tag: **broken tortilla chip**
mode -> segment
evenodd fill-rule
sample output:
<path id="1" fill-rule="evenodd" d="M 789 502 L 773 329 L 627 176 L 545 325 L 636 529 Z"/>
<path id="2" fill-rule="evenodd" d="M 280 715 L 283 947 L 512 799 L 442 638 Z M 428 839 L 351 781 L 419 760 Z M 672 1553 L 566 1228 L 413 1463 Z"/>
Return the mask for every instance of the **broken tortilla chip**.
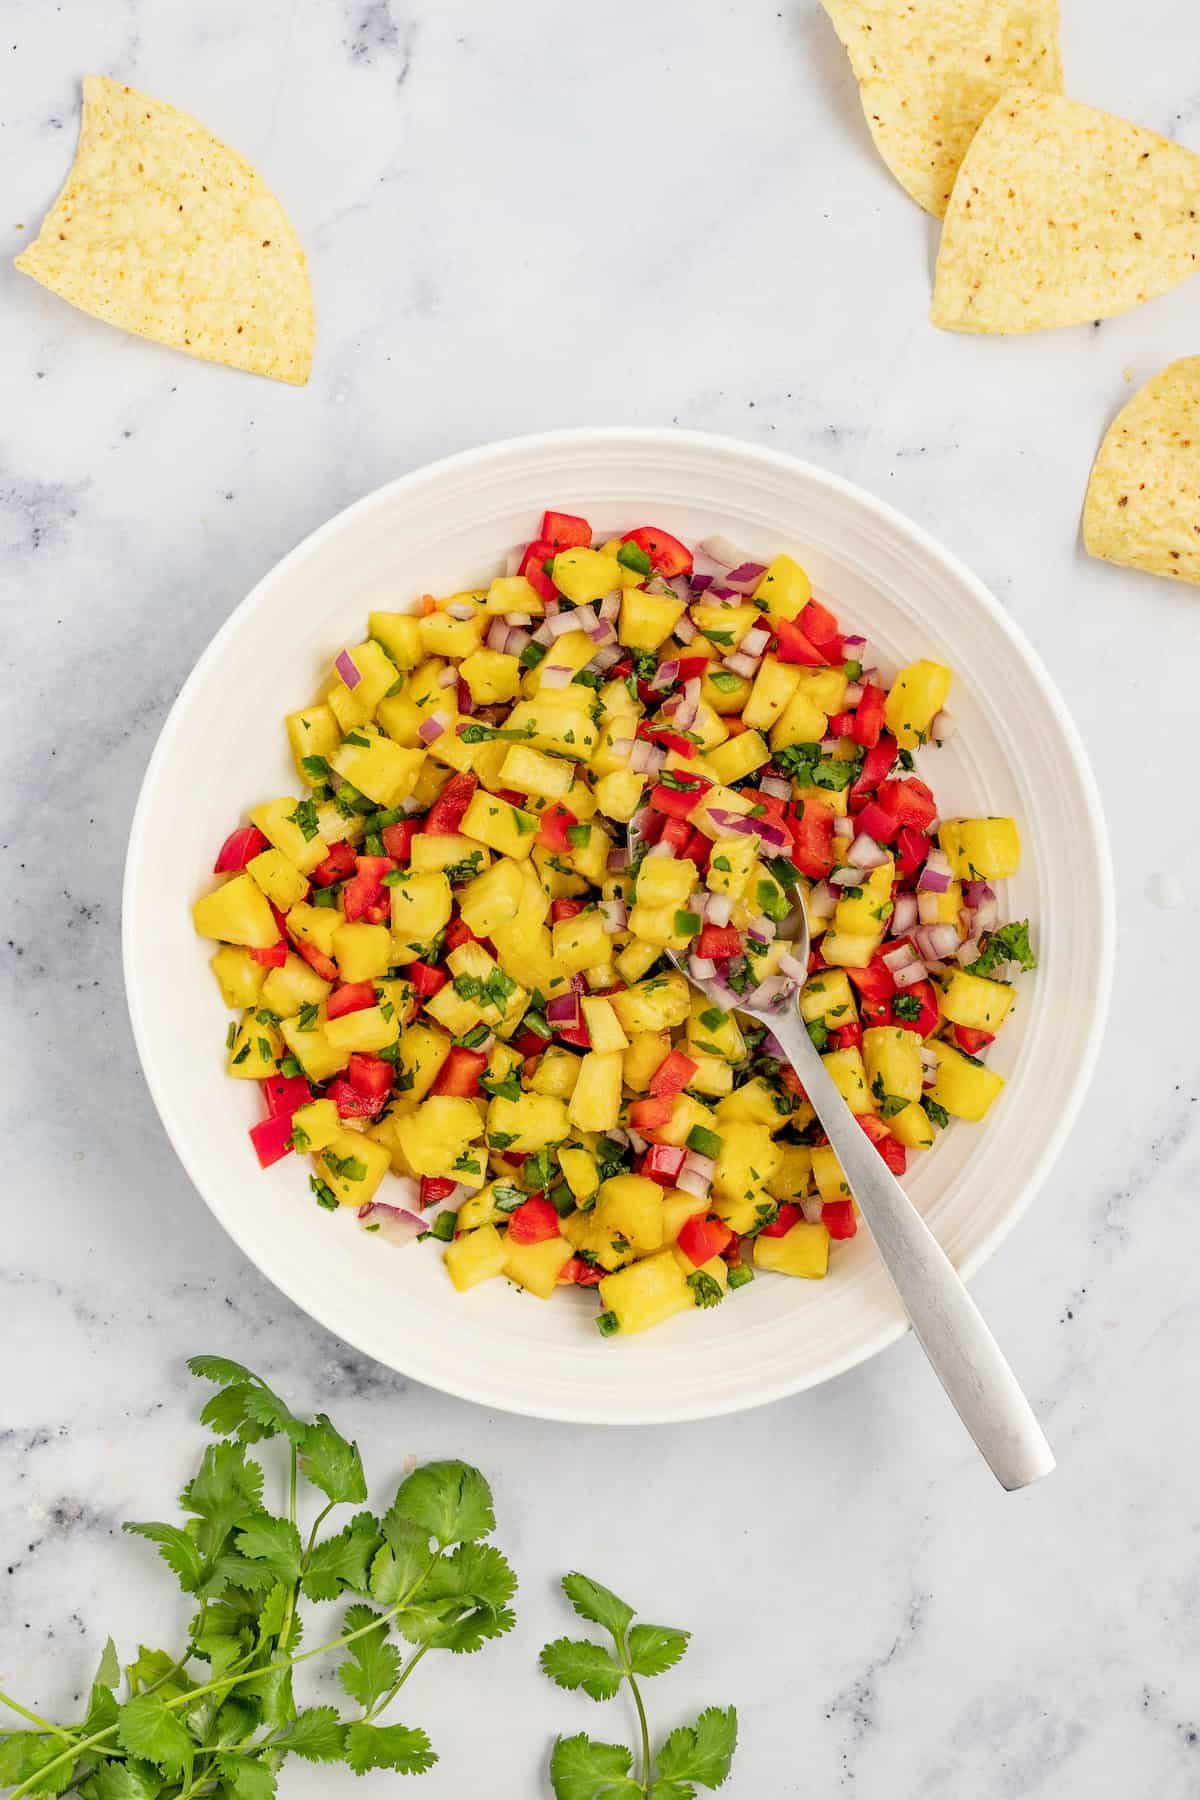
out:
<path id="1" fill-rule="evenodd" d="M 1092 469 L 1083 516 L 1083 536 L 1086 549 L 1097 558 L 1200 585 L 1200 355 L 1177 360 L 1145 384 L 1127 403 L 1107 431 Z"/>
<path id="2" fill-rule="evenodd" d="M 1063 87 L 1056 0 L 887 0 L 821 0 L 853 65 L 868 125 L 884 162 L 913 199 L 936 217 L 944 216 L 959 166 L 981 122 L 1006 89 L 1023 86 L 1059 92 Z"/>
<path id="3" fill-rule="evenodd" d="M 1014 333 L 1092 321 L 1117 314 L 1170 289 L 1200 268 L 1200 157 L 1143 128 L 1057 95 L 1023 89 L 1004 95 L 984 121 L 962 164 L 947 211 L 937 264 L 931 319 L 948 331 Z"/>
<path id="4" fill-rule="evenodd" d="M 120 328 L 206 359 L 300 385 L 309 379 L 314 339 L 313 305 L 303 252 L 282 206 L 252 166 L 188 115 L 104 77 L 86 76 L 83 85 L 83 109 L 76 160 L 36 240 L 16 259 L 16 267 L 84 311 Z"/>

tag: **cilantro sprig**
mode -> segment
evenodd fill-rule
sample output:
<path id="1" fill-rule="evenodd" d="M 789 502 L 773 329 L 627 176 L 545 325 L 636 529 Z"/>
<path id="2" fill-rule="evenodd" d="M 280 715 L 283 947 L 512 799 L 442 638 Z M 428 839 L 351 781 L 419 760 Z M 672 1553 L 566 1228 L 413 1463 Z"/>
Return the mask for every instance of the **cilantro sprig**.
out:
<path id="1" fill-rule="evenodd" d="M 679 1662 L 689 1646 L 690 1632 L 636 1621 L 634 1609 L 607 1588 L 578 1572 L 563 1577 L 563 1590 L 578 1616 L 603 1628 L 612 1639 L 612 1649 L 592 1639 L 559 1638 L 544 1647 L 539 1660 L 544 1673 L 561 1688 L 581 1691 L 597 1702 L 613 1699 L 628 1682 L 637 1715 L 640 1738 L 640 1764 L 634 1776 L 635 1754 L 625 1745 L 600 1741 L 583 1732 L 556 1739 L 549 1766 L 555 1800 L 597 1800 L 597 1796 L 634 1800 L 695 1800 L 698 1786 L 715 1790 L 727 1780 L 737 1741 L 736 1709 L 707 1707 L 694 1722 L 671 1731 L 652 1756 L 649 1727 L 639 1681 L 667 1672 Z"/>
<path id="2" fill-rule="evenodd" d="M 356 1775 L 377 1768 L 419 1775 L 438 1759 L 424 1730 L 380 1718 L 430 1650 L 469 1653 L 512 1628 L 515 1578 L 501 1551 L 484 1541 L 496 1526 L 491 1493 L 480 1471 L 455 1460 L 418 1466 L 400 1485 L 382 1518 L 365 1509 L 367 1485 L 358 1446 L 341 1435 L 326 1414 L 301 1418 L 251 1370 L 223 1356 L 198 1356 L 188 1364 L 193 1374 L 218 1386 L 200 1416 L 214 1437 L 179 1500 L 187 1522 L 131 1521 L 124 1528 L 151 1541 L 197 1607 L 181 1655 L 143 1648 L 125 1670 L 127 1698 L 118 1698 L 121 1671 L 111 1639 L 105 1647 L 82 1717 L 72 1724 L 51 1723 L 0 1692 L 0 1701 L 35 1727 L 0 1733 L 0 1785 L 18 1796 L 78 1792 L 87 1800 L 184 1800 L 185 1796 L 216 1795 L 222 1800 L 272 1800 L 287 1755 L 323 1763 L 345 1762 Z M 297 1664 L 342 1652 L 338 1676 L 354 1711 L 348 1717 L 331 1705 L 298 1707 L 291 1682 Z M 264 1503 L 265 1471 L 247 1448 L 277 1438 L 286 1450 L 288 1510 L 276 1515 Z M 354 1596 L 334 1636 L 301 1651 L 300 1604 Z M 297 1511 L 301 1481 L 325 1501 L 305 1531 Z M 321 1535 L 328 1517 L 339 1505 L 357 1508 L 347 1525 Z"/>

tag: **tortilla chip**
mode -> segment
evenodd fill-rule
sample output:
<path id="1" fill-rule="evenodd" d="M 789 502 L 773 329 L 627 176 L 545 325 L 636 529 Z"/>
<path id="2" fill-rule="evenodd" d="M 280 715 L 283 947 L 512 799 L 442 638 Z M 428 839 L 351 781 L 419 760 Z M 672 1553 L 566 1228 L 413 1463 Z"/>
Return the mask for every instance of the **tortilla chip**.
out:
<path id="1" fill-rule="evenodd" d="M 934 324 L 948 330 L 1013 333 L 1091 321 L 1117 314 L 1170 289 L 1200 268 L 1200 157 L 1134 124 L 1056 95 L 1023 89 L 1006 95 L 984 121 L 962 164 L 947 213 L 938 258 L 931 318 Z"/>
<path id="2" fill-rule="evenodd" d="M 297 384 L 307 381 L 312 361 L 314 317 L 304 255 L 283 208 L 251 165 L 184 113 L 103 77 L 89 76 L 83 82 L 83 108 L 77 157 L 37 239 L 17 259 L 15 266 L 77 307 L 113 325 L 203 358 Z"/>
<path id="3" fill-rule="evenodd" d="M 1092 556 L 1200 585 L 1200 355 L 1176 361 L 1152 379 L 1131 398 L 1108 429 L 1092 469 L 1083 516 L 1084 545 Z"/>
<path id="4" fill-rule="evenodd" d="M 936 217 L 944 216 L 959 166 L 981 122 L 1004 91 L 1017 85 L 1061 92 L 1062 72 L 1058 35 L 1058 0 L 821 0 L 849 56 L 869 126 L 883 160 L 913 199 Z"/>

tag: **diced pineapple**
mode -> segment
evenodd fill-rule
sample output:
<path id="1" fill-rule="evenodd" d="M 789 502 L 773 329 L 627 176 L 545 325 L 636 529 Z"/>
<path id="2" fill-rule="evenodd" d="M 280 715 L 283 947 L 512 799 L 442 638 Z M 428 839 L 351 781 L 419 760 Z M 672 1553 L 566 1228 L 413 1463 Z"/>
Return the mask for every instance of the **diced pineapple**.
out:
<path id="1" fill-rule="evenodd" d="M 699 1053 L 722 1057 L 731 1064 L 741 1061 L 746 1055 L 746 1044 L 734 1014 L 724 1012 L 708 1001 L 704 995 L 698 993 L 691 995 L 687 1032 L 688 1054 Z"/>
<path id="2" fill-rule="evenodd" d="M 940 1007 L 943 1017 L 955 1024 L 995 1034 L 1003 1023 L 1015 998 L 1014 989 L 1006 983 L 956 970 L 950 976 L 942 992 Z"/>
<path id="3" fill-rule="evenodd" d="M 885 863 L 872 870 L 859 882 L 859 894 L 839 899 L 835 912 L 833 930 L 841 937 L 866 936 L 882 932 L 891 913 L 891 897 L 894 878 L 894 864 L 890 856 Z"/>
<path id="4" fill-rule="evenodd" d="M 457 1291 L 464 1292 L 481 1282 L 504 1273 L 506 1258 L 506 1243 L 493 1224 L 487 1224 L 480 1229 L 469 1231 L 448 1245 L 444 1259 L 448 1274 Z"/>
<path id="5" fill-rule="evenodd" d="M 795 618 L 811 597 L 811 584 L 805 570 L 788 555 L 780 554 L 773 559 L 755 591 L 754 599 L 765 603 L 768 616 L 775 620 Z"/>
<path id="6" fill-rule="evenodd" d="M 749 1122 L 765 1125 L 773 1132 L 778 1130 L 789 1120 L 794 1103 L 785 1095 L 776 1091 L 761 1077 L 755 1077 L 742 1083 L 720 1101 L 715 1108 L 719 1133 L 727 1124 Z"/>
<path id="7" fill-rule="evenodd" d="M 356 729 L 333 753 L 329 760 L 337 773 L 379 806 L 392 807 L 411 796 L 426 756 L 425 748 L 405 748 L 383 735 L 368 735 Z"/>
<path id="8" fill-rule="evenodd" d="M 740 780 L 770 760 L 772 753 L 757 730 L 747 730 L 706 752 L 706 766 L 720 783 L 730 784 Z"/>
<path id="9" fill-rule="evenodd" d="M 333 1143 L 342 1127 L 335 1103 L 327 1098 L 319 1098 L 297 1109 L 292 1118 L 294 1148 L 301 1153 L 317 1153 Z"/>
<path id="10" fill-rule="evenodd" d="M 464 815 L 461 827 L 463 833 L 516 860 L 527 858 L 531 852 L 539 826 L 537 816 L 482 790 L 476 790 Z"/>
<path id="11" fill-rule="evenodd" d="M 324 1028 L 327 1041 L 336 1050 L 373 1054 L 389 1047 L 398 1040 L 400 1029 L 400 1019 L 392 1008 L 387 1013 L 377 1005 L 341 1015 L 327 1021 Z"/>
<path id="12" fill-rule="evenodd" d="M 451 1096 L 433 1096 L 424 1100 L 417 1112 L 397 1120 L 397 1136 L 415 1174 L 452 1179 L 473 1188 L 483 1186 L 484 1154 L 471 1148 L 483 1136 L 484 1122 L 471 1099 Z"/>
<path id="13" fill-rule="evenodd" d="M 663 1031 L 683 1023 L 688 1016 L 690 992 L 686 976 L 673 972 L 665 975 L 652 977 L 610 997 L 613 1008 L 627 1034 L 643 1031 Z"/>
<path id="14" fill-rule="evenodd" d="M 327 957 L 332 957 L 334 937 L 343 920 L 343 916 L 336 908 L 316 907 L 306 902 L 300 902 L 291 909 L 287 915 L 286 922 L 289 934 L 294 938 L 311 945 Z"/>
<path id="15" fill-rule="evenodd" d="M 579 1202 L 589 1199 L 597 1192 L 599 1184 L 597 1166 L 594 1157 L 590 1151 L 580 1146 L 563 1146 L 557 1152 L 559 1164 L 572 1193 Z"/>
<path id="16" fill-rule="evenodd" d="M 669 595 L 651 595 L 639 589 L 628 589 L 622 595 L 618 634 L 621 645 L 636 651 L 653 652 L 666 640 L 685 610 L 684 602 Z"/>
<path id="17" fill-rule="evenodd" d="M 922 1092 L 923 1065 L 921 1056 L 922 1040 L 919 1034 L 897 1027 L 871 1027 L 863 1033 L 862 1052 L 869 1086 L 884 1119 L 890 1124 L 900 1109 L 894 1102 L 901 1099 L 911 1103 L 919 1100 Z"/>
<path id="18" fill-rule="evenodd" d="M 748 679 L 711 661 L 702 676 L 701 697 L 703 703 L 719 715 L 724 716 L 742 712 L 751 692 L 752 684 Z M 695 641 L 696 653 L 702 655 L 708 651 L 707 640 L 698 637 Z"/>
<path id="19" fill-rule="evenodd" d="M 340 677 L 327 697 L 327 703 L 335 715 L 342 731 L 347 732 L 371 720 L 380 701 L 396 681 L 399 671 L 380 645 L 369 639 L 347 651 L 361 677 L 352 690 Z"/>
<path id="20" fill-rule="evenodd" d="M 822 1062 L 852 1112 L 859 1115 L 875 1112 L 875 1106 L 868 1085 L 863 1057 L 857 1046 L 832 1051 L 822 1057 Z"/>
<path id="21" fill-rule="evenodd" d="M 410 849 L 409 868 L 415 872 L 460 869 L 455 879 L 461 879 L 473 870 L 476 874 L 490 867 L 492 861 L 490 852 L 469 838 L 456 833 L 434 833 L 420 832 L 413 837 Z"/>
<path id="22" fill-rule="evenodd" d="M 449 1038 L 442 1032 L 422 1022 L 418 1021 L 402 1031 L 399 1038 L 397 1066 L 402 1078 L 407 1081 L 407 1092 L 410 1098 L 419 1101 L 424 1098 L 449 1054 L 451 1046 Z"/>
<path id="23" fill-rule="evenodd" d="M 346 1067 L 351 1053 L 348 1048 L 338 1048 L 331 1044 L 326 1035 L 327 1020 L 324 1006 L 320 1006 L 315 1017 L 305 1015 L 282 1019 L 280 1033 L 289 1050 L 298 1060 L 305 1076 L 311 1081 L 317 1083 L 323 1082 Z"/>
<path id="24" fill-rule="evenodd" d="M 636 1092 L 643 1093 L 648 1089 L 651 1077 L 670 1052 L 671 1042 L 669 1032 L 640 1031 L 634 1033 L 623 1056 L 623 1077 L 625 1084 Z"/>
<path id="25" fill-rule="evenodd" d="M 443 872 L 427 871 L 408 874 L 390 888 L 391 902 L 391 939 L 390 956 L 392 964 L 400 965 L 421 959 L 428 944 L 450 920 L 452 899 L 449 881 Z"/>
<path id="26" fill-rule="evenodd" d="M 817 705 L 810 690 L 799 679 L 792 693 L 770 728 L 769 741 L 772 751 L 778 751 L 795 744 L 817 743 L 826 735 L 828 721 L 826 713 Z"/>
<path id="27" fill-rule="evenodd" d="M 548 800 L 563 800 L 570 789 L 574 778 L 572 765 L 526 745 L 511 744 L 500 771 L 500 785 Z"/>
<path id="28" fill-rule="evenodd" d="M 560 697 L 570 686 L 575 675 L 589 663 L 596 650 L 594 641 L 582 630 L 564 632 L 558 637 L 545 658 L 525 674 L 522 683 L 522 690 L 526 697 L 531 699 L 548 692 Z M 566 676 L 557 672 L 566 670 Z"/>
<path id="29" fill-rule="evenodd" d="M 584 1056 L 569 1105 L 569 1119 L 578 1129 L 588 1131 L 603 1131 L 615 1128 L 618 1124 L 621 1104 L 622 1060 L 619 1048 L 607 1052 L 591 1051 Z"/>
<path id="30" fill-rule="evenodd" d="M 533 617 L 540 617 L 544 610 L 542 598 L 524 576 L 497 577 L 492 581 L 484 601 L 485 610 L 490 614 L 525 613 Z"/>
<path id="31" fill-rule="evenodd" d="M 612 840 L 599 820 L 594 818 L 569 829 L 572 833 L 571 866 L 594 885 L 600 885 L 606 877 L 608 857 L 612 848 Z"/>
<path id="32" fill-rule="evenodd" d="M 450 658 L 458 662 L 466 659 L 479 647 L 488 618 L 481 608 L 470 619 L 461 621 L 451 617 L 448 612 L 438 611 L 422 616 L 418 621 L 422 650 L 425 655 Z M 473 595 L 457 595 L 452 597 L 454 603 L 466 603 L 475 599 Z"/>
<path id="33" fill-rule="evenodd" d="M 944 821 L 939 828 L 939 841 L 956 875 L 964 879 L 1000 880 L 1016 874 L 1020 859 L 1020 841 L 1016 822 L 1012 818 L 990 817 Z"/>
<path id="34" fill-rule="evenodd" d="M 811 1184 L 813 1151 L 806 1146 L 787 1143 L 780 1145 L 781 1159 L 779 1166 L 768 1181 L 767 1188 L 772 1197 L 782 1201 L 793 1201 L 807 1193 Z"/>
<path id="35" fill-rule="evenodd" d="M 945 704 L 951 681 L 951 673 L 948 668 L 927 659 L 921 659 L 901 669 L 892 685 L 885 706 L 885 724 L 901 748 L 912 749 L 927 740 L 933 719 Z"/>
<path id="36" fill-rule="evenodd" d="M 304 1006 L 319 1005 L 328 995 L 332 984 L 318 975 L 303 959 L 289 950 L 284 965 L 270 969 L 261 989 L 261 1004 L 282 1019 L 298 1014 Z"/>
<path id="37" fill-rule="evenodd" d="M 227 1074 L 244 1079 L 263 1080 L 277 1073 L 277 1063 L 282 1054 L 282 1043 L 278 1031 L 269 1023 L 261 1023 L 254 1008 L 245 1011 L 227 1056 Z"/>
<path id="38" fill-rule="evenodd" d="M 370 637 L 380 643 L 398 670 L 410 670 L 418 666 L 423 655 L 418 620 L 414 614 L 382 611 L 371 611 L 368 616 L 368 628 Z"/>
<path id="39" fill-rule="evenodd" d="M 474 704 L 481 706 L 507 702 L 516 698 L 520 687 L 521 665 L 517 657 L 482 647 L 469 656 L 459 665 L 459 676 L 468 684 Z"/>
<path id="40" fill-rule="evenodd" d="M 625 588 L 637 588 L 645 583 L 647 576 L 618 562 L 621 578 L 621 585 Z M 624 544 L 622 539 L 615 537 L 606 541 L 601 547 L 601 553 L 615 559 Z"/>
<path id="41" fill-rule="evenodd" d="M 926 1149 L 932 1146 L 935 1134 L 931 1120 L 918 1101 L 903 1108 L 888 1120 L 889 1131 L 902 1143 L 911 1148 Z"/>
<path id="42" fill-rule="evenodd" d="M 256 1004 L 262 991 L 266 969 L 249 955 L 249 951 L 242 946 L 224 945 L 210 958 L 210 965 L 218 982 L 224 1003 L 232 1009 L 242 1009 Z"/>
<path id="43" fill-rule="evenodd" d="M 707 1198 L 699 1198 L 682 1190 L 672 1189 L 663 1191 L 662 1209 L 663 1246 L 670 1246 L 676 1243 L 680 1231 L 688 1218 L 705 1214 L 710 1211 Z"/>
<path id="44" fill-rule="evenodd" d="M 596 806 L 606 817 L 621 822 L 628 822 L 639 808 L 646 783 L 645 777 L 628 770 L 618 770 L 603 776 L 598 780 L 594 792 Z"/>
<path id="45" fill-rule="evenodd" d="M 754 1243 L 755 1267 L 805 1279 L 823 1279 L 828 1271 L 830 1236 L 825 1224 L 798 1221 L 781 1237 L 758 1236 Z"/>
<path id="46" fill-rule="evenodd" d="M 857 1021 L 857 1011 L 852 988 L 848 978 L 842 970 L 824 969 L 810 976 L 800 995 L 800 1013 L 806 1023 L 820 1022 L 832 1029 Z"/>
<path id="47" fill-rule="evenodd" d="M 798 665 L 779 662 L 775 656 L 768 654 L 762 660 L 750 694 L 742 710 L 743 723 L 760 732 L 771 728 L 781 716 L 797 689 L 801 672 Z"/>
<path id="48" fill-rule="evenodd" d="M 702 1054 L 693 1058 L 697 1068 L 688 1085 L 700 1094 L 720 1096 L 730 1093 L 733 1087 L 733 1070 L 727 1062 L 716 1056 Z"/>
<path id="49" fill-rule="evenodd" d="M 608 961 L 610 953 L 610 941 L 604 916 L 594 907 L 554 924 L 552 928 L 553 953 L 556 970 L 566 976 Z M 618 1015 L 624 1025 L 624 1017 L 618 1008 Z"/>
<path id="50" fill-rule="evenodd" d="M 631 940 L 620 952 L 616 959 L 616 966 L 621 978 L 631 985 L 639 983 L 653 965 L 658 961 L 661 954 L 659 947 L 640 940 Z M 627 1032 L 631 1029 L 630 1024 L 616 1009 Z"/>
<path id="51" fill-rule="evenodd" d="M 681 929 L 679 923 L 679 909 L 673 905 L 663 906 L 650 906 L 635 903 L 629 914 L 628 928 L 636 938 L 661 948 L 683 950 L 688 946 L 696 929 L 695 925 Z"/>
<path id="52" fill-rule="evenodd" d="M 420 736 L 420 727 L 428 714 L 406 692 L 386 697 L 380 701 L 376 714 L 379 724 L 394 743 L 409 748 L 424 748 L 424 743 Z M 422 773 L 432 765 L 423 765 Z"/>
<path id="53" fill-rule="evenodd" d="M 574 1248 L 564 1237 L 558 1236 L 533 1243 L 518 1243 L 510 1234 L 505 1237 L 505 1260 L 503 1272 L 507 1278 L 543 1300 L 553 1297 L 562 1270 L 574 1253 Z"/>
<path id="54" fill-rule="evenodd" d="M 598 731 L 591 714 L 589 689 L 569 685 L 562 689 L 543 688 L 534 699 L 521 700 L 511 709 L 505 728 L 523 733 L 534 748 L 558 752 L 565 757 L 588 763 L 596 746 Z"/>
<path id="55" fill-rule="evenodd" d="M 711 1298 L 702 1301 L 699 1288 L 693 1278 L 698 1275 L 705 1275 L 718 1286 L 723 1297 L 728 1287 L 728 1266 L 720 1256 L 713 1257 L 697 1267 L 683 1251 L 676 1247 L 673 1252 L 691 1288 L 695 1305 L 713 1304 Z"/>
<path id="56" fill-rule="evenodd" d="M 494 927 L 516 917 L 525 891 L 521 865 L 508 858 L 502 858 L 469 883 L 458 895 L 460 912 L 468 928 L 479 937 L 490 937 Z"/>
<path id="57" fill-rule="evenodd" d="M 767 1126 L 751 1122 L 732 1122 L 721 1126 L 722 1150 L 718 1158 L 714 1180 L 714 1193 L 732 1199 L 742 1199 L 750 1192 L 762 1188 L 779 1166 L 782 1156 L 781 1148 L 774 1140 Z"/>
<path id="58" fill-rule="evenodd" d="M 697 1127 L 710 1131 L 716 1128 L 715 1114 L 708 1105 L 687 1092 L 682 1092 L 673 1097 L 671 1113 L 665 1125 L 655 1128 L 655 1136 L 658 1141 L 677 1146 L 685 1144 L 690 1133 Z"/>
<path id="59" fill-rule="evenodd" d="M 269 848 L 250 860 L 245 870 L 275 908 L 286 913 L 289 908 L 305 897 L 310 883 L 280 850 Z"/>
<path id="60" fill-rule="evenodd" d="M 490 1146 L 501 1151 L 532 1152 L 563 1141 L 569 1136 L 568 1108 L 561 1098 L 527 1092 L 514 1101 L 498 1095 L 491 1100 L 487 1112 L 487 1138 Z"/>
<path id="61" fill-rule="evenodd" d="M 684 1272 L 669 1248 L 604 1278 L 598 1286 L 603 1306 L 616 1315 L 621 1333 L 632 1333 L 650 1328 L 693 1306 L 694 1298 Z"/>
<path id="62" fill-rule="evenodd" d="M 621 586 L 622 566 L 612 557 L 586 547 L 573 547 L 559 552 L 553 559 L 552 578 L 557 589 L 576 605 L 584 605 L 601 599 L 609 592 Z"/>
<path id="63" fill-rule="evenodd" d="M 850 1197 L 850 1190 L 836 1155 L 829 1145 L 813 1147 L 811 1164 L 813 1179 L 820 1197 L 826 1203 Z"/>
<path id="64" fill-rule="evenodd" d="M 321 777 L 313 775 L 304 765 L 304 759 L 313 757 L 327 759 L 337 747 L 342 735 L 336 717 L 330 707 L 322 703 L 288 715 L 285 721 L 297 771 L 301 778 L 315 785 Z"/>
<path id="65" fill-rule="evenodd" d="M 251 877 L 244 872 L 234 876 L 223 885 L 193 904 L 193 922 L 198 934 L 253 948 L 267 948 L 278 942 L 279 935 L 268 901 Z"/>
<path id="66" fill-rule="evenodd" d="M 387 925 L 356 922 L 342 924 L 334 934 L 334 955 L 342 980 L 351 983 L 375 980 L 386 975 L 390 962 L 390 933 Z"/>
<path id="67" fill-rule="evenodd" d="M 318 1152 L 317 1161 L 320 1175 L 342 1204 L 359 1207 L 371 1199 L 390 1166 L 391 1157 L 385 1146 L 373 1141 L 360 1132 L 354 1132 L 343 1128 Z"/>
<path id="68" fill-rule="evenodd" d="M 831 927 L 823 936 L 821 942 L 821 954 L 827 965 L 844 968 L 867 968 L 882 939 L 882 930 L 869 934 L 850 934 Z"/>
<path id="69" fill-rule="evenodd" d="M 1004 1086 L 1003 1077 L 965 1055 L 948 1043 L 934 1039 L 929 1044 L 937 1060 L 937 1078 L 927 1095 L 954 1116 L 969 1120 L 979 1120 L 984 1116 Z"/>
<path id="70" fill-rule="evenodd" d="M 585 995 L 580 1002 L 593 1053 L 604 1053 L 626 1051 L 629 1047 L 629 1040 L 621 1026 L 608 999 L 604 997 Z"/>
<path id="71" fill-rule="evenodd" d="M 554 1045 L 548 1045 L 540 1058 L 529 1083 L 530 1090 L 535 1093 L 554 1096 L 568 1100 L 578 1080 L 582 1059 L 567 1049 Z"/>
<path id="72" fill-rule="evenodd" d="M 425 1002 L 425 1012 L 454 1037 L 464 1037 L 475 1029 L 482 1021 L 482 1013 L 475 999 L 469 999 L 459 994 L 452 985 L 447 984 Z"/>
<path id="73" fill-rule="evenodd" d="M 302 803 L 291 797 L 283 797 L 250 810 L 250 819 L 275 847 L 303 874 L 309 874 L 327 855 L 326 845 L 318 830 L 312 800 Z"/>
<path id="74" fill-rule="evenodd" d="M 759 610 L 748 600 L 733 604 L 700 600 L 691 606 L 691 618 L 700 631 L 706 635 L 713 634 L 712 641 L 720 655 L 735 650 L 741 640 L 759 621 Z"/>

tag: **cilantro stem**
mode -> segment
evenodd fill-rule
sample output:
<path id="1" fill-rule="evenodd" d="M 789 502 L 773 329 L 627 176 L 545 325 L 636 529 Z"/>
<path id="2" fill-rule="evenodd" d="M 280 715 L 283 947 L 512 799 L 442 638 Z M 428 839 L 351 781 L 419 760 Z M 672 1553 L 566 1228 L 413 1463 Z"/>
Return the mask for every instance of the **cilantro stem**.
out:
<path id="1" fill-rule="evenodd" d="M 75 1733 L 38 1715 L 4 1693 L 0 1690 L 0 1702 L 46 1732 L 62 1738 L 66 1743 L 73 1745 L 77 1740 Z"/>
<path id="2" fill-rule="evenodd" d="M 426 1644 L 418 1649 L 406 1664 L 393 1688 L 363 1717 L 367 1722 L 371 1721 L 389 1706 L 412 1672 L 431 1646 Z"/>
<path id="3" fill-rule="evenodd" d="M 623 1668 L 634 1698 L 639 1722 L 642 1755 L 640 1783 L 644 1791 L 648 1791 L 651 1777 L 651 1754 L 648 1721 L 639 1687 L 632 1668 L 626 1642 L 626 1634 L 622 1630 L 618 1643 Z"/>

